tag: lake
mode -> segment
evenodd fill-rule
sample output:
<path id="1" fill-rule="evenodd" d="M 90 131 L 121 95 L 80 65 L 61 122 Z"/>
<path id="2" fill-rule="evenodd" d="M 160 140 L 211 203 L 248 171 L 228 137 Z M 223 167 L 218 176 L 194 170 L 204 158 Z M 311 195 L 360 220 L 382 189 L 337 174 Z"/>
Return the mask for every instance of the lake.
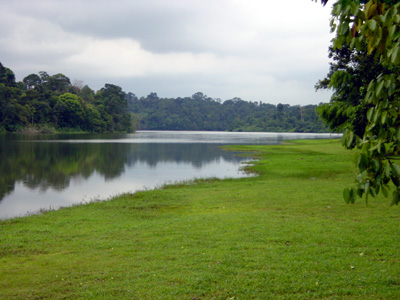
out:
<path id="1" fill-rule="evenodd" d="M 0 220 L 37 212 L 43 209 L 56 209 L 60 207 L 97 200 L 105 200 L 118 194 L 153 188 L 170 183 L 198 178 L 231 178 L 249 176 L 240 169 L 247 162 L 249 158 L 241 157 L 232 152 L 220 150 L 219 146 L 230 144 L 277 144 L 290 139 L 307 139 L 338 138 L 340 135 L 326 134 L 275 133 L 189 132 L 156 131 L 139 131 L 133 134 L 40 135 L 34 136 L 10 135 L 0 136 Z"/>

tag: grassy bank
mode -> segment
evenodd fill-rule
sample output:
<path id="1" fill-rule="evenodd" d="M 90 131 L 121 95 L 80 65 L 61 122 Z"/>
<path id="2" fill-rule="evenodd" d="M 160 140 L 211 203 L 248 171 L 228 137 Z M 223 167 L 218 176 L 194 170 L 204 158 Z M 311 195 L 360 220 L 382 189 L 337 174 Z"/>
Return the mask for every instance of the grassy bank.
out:
<path id="1" fill-rule="evenodd" d="M 289 145 L 269 146 L 236 146 L 235 150 L 256 152 L 260 160 L 251 168 L 259 173 L 258 177 L 239 179 L 197 181 L 193 184 L 179 184 L 156 190 L 122 196 L 107 202 L 95 203 L 49 212 L 42 215 L 14 219 L 0 222 L 0 299 L 328 299 L 400 299 L 400 207 L 390 207 L 388 199 L 371 199 L 368 208 L 362 200 L 353 205 L 346 205 L 342 198 L 342 189 L 353 181 L 354 171 L 351 161 L 352 153 L 342 149 L 339 141 L 315 141 L 300 141 Z"/>

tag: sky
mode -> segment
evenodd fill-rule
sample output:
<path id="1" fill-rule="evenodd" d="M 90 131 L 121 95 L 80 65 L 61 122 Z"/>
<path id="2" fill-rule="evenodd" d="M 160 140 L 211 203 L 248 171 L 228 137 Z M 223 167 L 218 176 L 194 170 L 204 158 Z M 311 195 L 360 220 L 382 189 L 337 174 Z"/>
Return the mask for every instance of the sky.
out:
<path id="1" fill-rule="evenodd" d="M 0 62 L 14 72 L 18 81 L 30 74 L 44 71 L 51 75 L 62 73 L 74 83 L 80 82 L 97 91 L 107 83 L 118 85 L 126 92 L 131 92 L 140 98 L 154 92 L 163 98 L 188 97 L 199 91 L 212 98 L 218 98 L 223 101 L 237 97 L 247 101 L 261 101 L 265 103 L 298 105 L 317 104 L 330 101 L 330 91 L 315 91 L 314 86 L 317 81 L 325 77 L 329 70 L 328 48 L 332 37 L 329 24 L 331 8 L 309 0 L 113 0 L 0 0 Z"/>

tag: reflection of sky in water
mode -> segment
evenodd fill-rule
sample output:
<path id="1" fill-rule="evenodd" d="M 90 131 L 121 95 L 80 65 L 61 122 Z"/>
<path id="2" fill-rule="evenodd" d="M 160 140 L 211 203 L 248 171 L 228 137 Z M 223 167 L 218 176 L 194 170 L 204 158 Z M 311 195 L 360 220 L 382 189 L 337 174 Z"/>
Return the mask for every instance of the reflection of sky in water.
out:
<path id="1" fill-rule="evenodd" d="M 126 167 L 124 173 L 119 177 L 111 179 L 106 179 L 101 175 L 96 172 L 86 179 L 79 176 L 71 180 L 70 185 L 61 191 L 50 188 L 45 191 L 38 188 L 32 190 L 24 185 L 20 182 L 16 183 L 14 192 L 10 195 L 5 197 L 0 204 L 0 218 L 6 218 L 23 215 L 27 212 L 33 212 L 37 211 L 41 208 L 58 208 L 62 206 L 69 206 L 77 203 L 90 201 L 96 199 L 106 199 L 117 194 L 127 192 L 134 192 L 140 190 L 154 188 L 166 183 L 173 183 L 179 181 L 196 178 L 206 178 L 215 177 L 219 178 L 234 177 L 243 177 L 247 175 L 239 169 L 242 165 L 240 161 L 227 161 L 223 159 L 219 159 L 207 164 L 200 168 L 190 163 L 158 162 L 156 167 L 152 166 L 145 162 L 137 162 L 131 167 Z M 249 159 L 243 159 L 244 162 Z"/>
<path id="2" fill-rule="evenodd" d="M 153 188 L 168 183 L 197 178 L 211 178 L 242 177 L 247 175 L 239 170 L 242 162 L 250 160 L 248 158 L 240 157 L 231 152 L 219 149 L 217 145 L 228 144 L 275 144 L 288 139 L 313 139 L 339 137 L 338 135 L 322 134 L 270 133 L 193 132 L 150 131 L 141 131 L 135 134 L 85 135 L 47 136 L 30 136 L 24 139 L 13 136 L 9 138 L 0 138 L 0 174 L 2 198 L 0 202 L 0 218 L 8 218 L 48 208 L 55 208 L 98 199 L 106 199 L 117 194 Z"/>
<path id="3" fill-rule="evenodd" d="M 39 139 L 42 141 L 62 142 L 67 143 L 71 142 L 76 143 L 199 143 L 234 144 L 275 144 L 285 140 L 296 139 L 316 139 L 337 138 L 341 136 L 340 134 L 312 133 L 282 133 L 260 132 L 227 132 L 205 131 L 146 131 L 137 131 L 136 133 L 123 135 L 118 134 L 102 135 L 98 138 L 94 133 L 89 140 L 86 135 L 82 140 L 79 134 L 64 140 L 55 139 L 57 140 L 46 139 L 48 140 Z"/>

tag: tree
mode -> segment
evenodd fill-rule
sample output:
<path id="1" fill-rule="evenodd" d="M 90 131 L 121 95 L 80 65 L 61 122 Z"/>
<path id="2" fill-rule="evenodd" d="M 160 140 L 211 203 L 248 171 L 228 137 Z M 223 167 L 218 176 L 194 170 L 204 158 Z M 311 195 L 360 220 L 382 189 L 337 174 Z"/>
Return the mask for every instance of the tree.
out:
<path id="1" fill-rule="evenodd" d="M 133 116 L 127 112 L 127 100 L 124 93 L 120 87 L 108 84 L 97 94 L 81 81 L 77 80 L 71 85 L 70 79 L 61 73 L 50 76 L 44 71 L 26 76 L 22 82 L 16 82 L 14 73 L 0 63 L 0 133 L 20 131 L 29 125 L 40 130 L 57 126 L 60 130 L 65 128 L 95 132 L 134 131 Z"/>
<path id="2" fill-rule="evenodd" d="M 0 84 L 3 84 L 7 86 L 14 86 L 16 85 L 14 72 L 8 68 L 4 67 L 0 62 Z"/>
<path id="3" fill-rule="evenodd" d="M 117 114 L 121 114 L 126 112 L 127 106 L 125 96 L 126 96 L 121 87 L 111 84 L 105 84 L 105 87 L 100 90 L 97 94 L 97 99 L 103 104 L 105 109 L 108 113 L 112 115 Z"/>
<path id="4" fill-rule="evenodd" d="M 363 103 L 371 106 L 366 113 L 367 122 L 363 135 L 359 137 L 352 128 L 345 131 L 342 144 L 347 148 L 357 148 L 356 164 L 359 173 L 355 185 L 344 190 L 344 197 L 347 203 L 353 203 L 357 196 L 366 196 L 366 202 L 369 196 L 375 196 L 381 192 L 388 197 L 390 188 L 394 186 L 394 190 L 392 194 L 392 204 L 398 204 L 400 200 L 400 167 L 398 163 L 400 148 L 400 18 L 400 4 L 395 1 L 387 1 L 371 0 L 363 4 L 358 1 L 339 0 L 334 3 L 332 14 L 331 29 L 337 34 L 333 40 L 333 49 L 339 49 L 345 46 L 361 51 L 366 47 L 367 54 L 373 54 L 375 58 L 383 67 L 386 71 L 375 75 L 368 83 Z M 331 79 L 333 85 L 340 83 L 341 77 Z"/>
<path id="5" fill-rule="evenodd" d="M 49 77 L 50 77 L 47 72 L 43 71 L 41 71 L 38 73 L 42 82 L 42 83 L 46 83 L 47 82 Z"/>
<path id="6" fill-rule="evenodd" d="M 59 93 L 63 93 L 68 92 L 70 87 L 72 86 L 69 78 L 66 76 L 60 73 L 59 73 L 52 76 L 46 78 L 47 82 L 47 84 L 52 91 Z"/>
<path id="7" fill-rule="evenodd" d="M 101 132 L 105 126 L 104 122 L 102 120 L 100 112 L 97 109 L 94 105 L 90 104 L 89 103 L 86 107 L 86 117 L 87 115 L 86 122 L 86 127 L 89 131 L 96 132 Z"/>
<path id="8" fill-rule="evenodd" d="M 39 85 L 42 84 L 42 80 L 41 79 L 38 75 L 34 74 L 30 74 L 23 79 L 23 83 L 25 84 L 25 89 L 29 90 L 34 88 Z"/>
<path id="9" fill-rule="evenodd" d="M 353 130 L 357 136 L 363 136 L 367 122 L 366 113 L 371 106 L 363 101 L 364 100 L 369 82 L 379 73 L 385 72 L 385 69 L 375 57 L 374 53 L 368 55 L 366 47 L 362 50 L 352 49 L 345 45 L 341 48 L 332 49 L 334 47 L 329 47 L 329 56 L 333 61 L 330 65 L 330 70 L 327 77 L 317 83 L 316 89 L 331 89 L 334 91 L 330 102 L 319 106 L 317 110 L 320 116 L 328 125 L 331 130 L 338 132 L 342 132 L 347 129 Z"/>
<path id="10" fill-rule="evenodd" d="M 59 96 L 58 101 L 54 109 L 57 116 L 58 121 L 57 122 L 60 127 L 74 128 L 78 128 L 84 126 L 85 115 L 84 111 L 80 103 L 78 96 L 70 93 L 66 93 Z"/>
<path id="11" fill-rule="evenodd" d="M 0 131 L 4 130 L 9 131 L 15 131 L 24 126 L 28 123 L 28 112 L 23 106 L 19 104 L 17 100 L 21 94 L 21 90 L 20 86 L 16 83 L 15 78 L 13 71 L 5 67 L 0 63 Z"/>
<path id="12" fill-rule="evenodd" d="M 93 103 L 95 99 L 95 93 L 89 86 L 85 85 L 84 87 L 80 89 L 79 94 L 79 96 L 87 102 L 89 103 Z"/>
<path id="13" fill-rule="evenodd" d="M 132 131 L 130 116 L 127 111 L 127 104 L 126 95 L 123 91 L 121 87 L 111 84 L 105 84 L 105 87 L 100 90 L 96 95 L 97 100 L 99 105 L 104 109 L 103 112 L 100 110 L 101 115 L 108 120 L 111 120 L 111 131 Z"/>

